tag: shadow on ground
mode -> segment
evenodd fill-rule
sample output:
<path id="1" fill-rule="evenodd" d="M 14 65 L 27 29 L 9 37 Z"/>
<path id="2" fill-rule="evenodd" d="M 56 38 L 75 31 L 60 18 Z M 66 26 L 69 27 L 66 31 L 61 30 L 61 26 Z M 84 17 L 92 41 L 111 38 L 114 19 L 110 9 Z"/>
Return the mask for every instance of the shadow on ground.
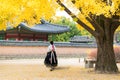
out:
<path id="1" fill-rule="evenodd" d="M 55 70 L 65 70 L 71 68 L 69 67 L 56 67 Z"/>

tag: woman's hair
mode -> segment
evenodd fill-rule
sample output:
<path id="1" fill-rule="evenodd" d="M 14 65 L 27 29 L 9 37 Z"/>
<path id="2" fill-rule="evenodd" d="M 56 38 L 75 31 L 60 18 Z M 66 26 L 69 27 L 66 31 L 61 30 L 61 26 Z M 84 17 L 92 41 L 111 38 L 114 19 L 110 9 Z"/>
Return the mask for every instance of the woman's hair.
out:
<path id="1" fill-rule="evenodd" d="M 53 45 L 53 41 L 50 41 L 50 44 Z"/>

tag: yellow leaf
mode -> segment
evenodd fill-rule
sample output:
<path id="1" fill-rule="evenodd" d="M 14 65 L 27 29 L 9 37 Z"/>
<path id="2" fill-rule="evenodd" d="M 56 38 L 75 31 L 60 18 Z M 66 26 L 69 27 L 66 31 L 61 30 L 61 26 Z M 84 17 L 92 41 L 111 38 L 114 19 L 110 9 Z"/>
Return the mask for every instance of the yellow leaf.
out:
<path id="1" fill-rule="evenodd" d="M 65 9 L 66 8 L 62 7 L 60 9 L 61 11 Z"/>
<path id="2" fill-rule="evenodd" d="M 73 21 L 77 22 L 79 20 L 77 18 L 73 18 Z"/>

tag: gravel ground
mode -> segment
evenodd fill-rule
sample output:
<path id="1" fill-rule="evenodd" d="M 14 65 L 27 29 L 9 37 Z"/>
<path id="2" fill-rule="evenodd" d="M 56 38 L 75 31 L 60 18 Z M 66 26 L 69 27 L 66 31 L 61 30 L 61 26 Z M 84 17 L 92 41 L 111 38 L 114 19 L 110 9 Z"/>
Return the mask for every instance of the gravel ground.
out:
<path id="1" fill-rule="evenodd" d="M 12 60 L 0 60 L 0 64 L 37 64 L 44 65 L 44 59 L 16 59 Z M 84 59 L 82 58 L 59 58 L 58 61 L 58 65 L 60 66 L 64 66 L 68 65 L 73 66 L 82 66 L 83 68 L 84 64 Z"/>
<path id="2" fill-rule="evenodd" d="M 94 72 L 93 68 L 86 69 L 84 66 L 84 59 L 82 58 L 78 59 L 80 58 L 59 58 L 59 64 L 57 68 L 56 66 L 56 69 L 52 71 L 49 71 L 49 68 L 45 67 L 44 62 L 43 64 L 44 60 L 45 59 L 26 59 L 10 60 L 0 60 L 0 80 L 120 80 L 120 74 L 99 74 Z M 119 63 L 118 66 L 120 69 Z"/>

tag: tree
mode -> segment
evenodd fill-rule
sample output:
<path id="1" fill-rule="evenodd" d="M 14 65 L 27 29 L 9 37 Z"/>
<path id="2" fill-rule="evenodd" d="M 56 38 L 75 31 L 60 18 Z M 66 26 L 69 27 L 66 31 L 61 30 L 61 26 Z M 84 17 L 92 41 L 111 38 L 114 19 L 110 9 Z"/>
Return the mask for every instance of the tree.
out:
<path id="1" fill-rule="evenodd" d="M 95 71 L 102 72 L 118 72 L 118 68 L 116 64 L 115 57 L 113 49 L 113 38 L 115 30 L 117 29 L 120 24 L 120 0 L 71 0 L 72 3 L 68 3 L 68 2 L 71 2 L 68 0 L 66 1 L 67 3 L 63 2 L 62 2 L 59 0 L 57 0 L 57 2 L 63 9 L 64 7 L 64 11 L 66 11 L 75 21 L 89 32 L 95 37 L 97 44 L 97 59 L 95 67 Z M 75 8 L 79 9 L 79 12 L 76 16 L 70 9 L 70 6 L 73 4 L 73 5 Z M 83 19 L 79 17 L 84 16 L 84 22 Z M 89 22 L 90 24 L 90 25 L 85 23 Z M 67 4 L 69 5 L 71 5 L 67 7 Z M 91 26 L 92 24 L 92 28 Z"/>
<path id="2" fill-rule="evenodd" d="M 61 18 L 56 20 L 52 23 L 63 25 L 67 26 L 65 25 L 69 26 L 70 30 L 69 32 L 56 35 L 52 35 L 54 36 L 54 41 L 62 41 L 66 42 L 70 40 L 69 39 L 75 35 L 82 35 L 81 31 L 77 29 L 79 28 L 76 27 L 76 25 L 74 21 L 70 21 L 70 20 L 64 17 Z M 50 35 L 49 41 L 50 40 L 52 39 Z"/>

